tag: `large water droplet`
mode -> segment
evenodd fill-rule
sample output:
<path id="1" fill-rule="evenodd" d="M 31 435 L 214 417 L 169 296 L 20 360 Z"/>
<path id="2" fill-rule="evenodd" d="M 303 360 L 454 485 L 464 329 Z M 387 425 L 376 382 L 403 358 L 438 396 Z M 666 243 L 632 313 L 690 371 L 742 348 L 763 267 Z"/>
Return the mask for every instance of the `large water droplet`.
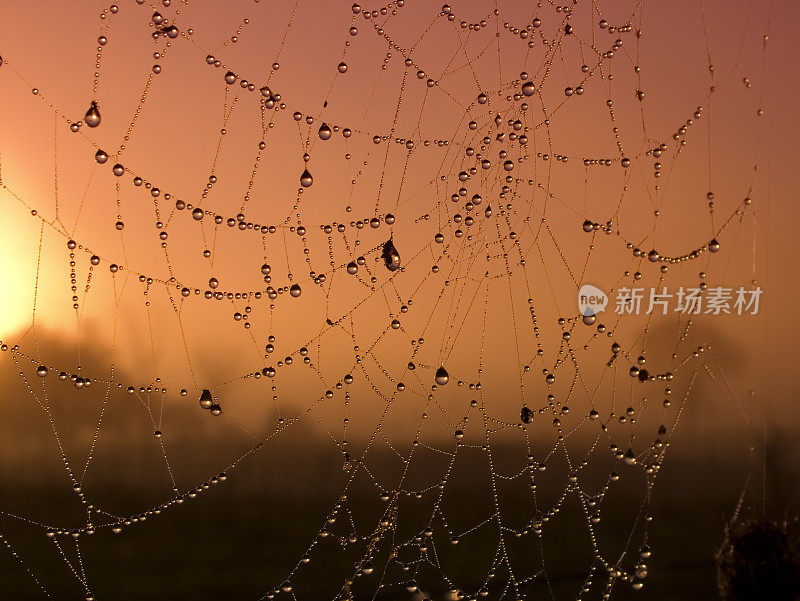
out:
<path id="1" fill-rule="evenodd" d="M 305 169 L 300 178 L 300 182 L 303 187 L 310 187 L 313 183 L 313 178 L 309 171 Z"/>
<path id="2" fill-rule="evenodd" d="M 625 464 L 628 465 L 634 465 L 636 462 L 636 458 L 632 448 L 629 448 L 627 452 L 624 454 L 623 459 Z"/>
<path id="3" fill-rule="evenodd" d="M 436 370 L 435 377 L 435 381 L 437 385 L 444 385 L 448 383 L 449 379 L 449 374 L 442 365 Z"/>
<path id="4" fill-rule="evenodd" d="M 213 402 L 213 398 L 209 389 L 204 389 L 201 394 L 199 402 L 201 407 L 208 410 L 212 406 Z"/>
<path id="5" fill-rule="evenodd" d="M 318 132 L 319 138 L 323 140 L 327 140 L 331 138 L 332 132 L 330 127 L 326 123 L 322 123 L 320 127 Z"/>
<path id="6" fill-rule="evenodd" d="M 292 297 L 296 298 L 300 296 L 302 292 L 301 287 L 297 284 L 293 284 L 290 288 L 289 292 Z"/>
<path id="7" fill-rule="evenodd" d="M 386 268 L 391 271 L 395 271 L 400 268 L 401 260 L 398 252 L 393 243 L 393 239 L 391 238 L 384 243 L 382 251 L 382 257 L 384 260 Z"/>
<path id="8" fill-rule="evenodd" d="M 529 81 L 524 83 L 521 88 L 523 95 L 529 97 L 534 95 L 535 91 L 535 87 L 533 83 Z"/>
<path id="9" fill-rule="evenodd" d="M 92 127 L 96 127 L 100 124 L 101 120 L 101 116 L 96 102 L 93 101 L 90 106 L 85 115 L 84 120 L 87 126 Z"/>

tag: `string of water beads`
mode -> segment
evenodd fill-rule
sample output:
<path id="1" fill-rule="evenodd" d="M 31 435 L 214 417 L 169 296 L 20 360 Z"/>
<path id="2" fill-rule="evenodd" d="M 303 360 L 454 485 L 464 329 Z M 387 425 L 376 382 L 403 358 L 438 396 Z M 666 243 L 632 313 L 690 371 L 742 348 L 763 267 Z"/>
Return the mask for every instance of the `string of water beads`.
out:
<path id="1" fill-rule="evenodd" d="M 244 221 L 243 215 L 238 215 L 237 218 L 230 217 L 226 219 L 221 215 L 208 211 L 200 212 L 200 209 L 193 209 L 192 214 L 196 220 L 201 220 L 204 214 L 213 215 L 216 223 L 220 223 L 224 220 L 230 228 L 238 224 L 240 230 L 249 229 L 260 230 L 262 234 L 275 232 L 276 226 L 260 226 Z M 687 258 L 695 258 L 702 249 L 696 250 L 674 259 L 677 260 L 683 260 Z M 105 163 L 108 155 L 99 149 L 96 155 L 96 159 L 101 163 Z M 115 175 L 124 175 L 125 169 L 120 165 L 115 165 L 114 170 Z M 597 162 L 601 163 L 610 164 L 608 160 L 604 161 L 598 161 L 591 159 L 584 159 L 584 164 L 593 164 Z M 191 206 L 179 200 L 176 203 L 178 209 L 188 208 L 191 210 Z M 133 182 L 137 185 L 142 185 L 143 181 L 141 177 L 135 176 Z M 722 231 L 729 220 L 739 213 L 735 210 L 719 231 Z M 160 193 L 160 188 L 153 188 L 154 197 Z M 384 219 L 393 219 L 392 215 L 380 216 Z M 146 187 L 153 186 L 149 182 L 145 182 Z M 370 224 L 375 228 L 374 217 Z M 745 200 L 745 205 L 749 204 L 749 198 Z M 588 228 L 586 227 L 588 222 L 584 224 L 584 229 Z M 129 131 L 125 138 L 129 137 L 130 131 Z M 623 159 L 623 161 L 629 161 L 629 159 Z M 352 228 L 354 222 L 350 222 Z M 680 135 L 676 132 L 675 136 Z M 165 194 L 165 199 L 168 195 L 169 194 Z M 565 161 L 567 157 L 563 157 Z M 696 115 L 700 114 L 697 111 Z"/>
<path id="2" fill-rule="evenodd" d="M 651 251 L 648 255 L 648 259 L 652 262 L 660 262 L 677 263 L 690 259 L 694 259 L 699 257 L 701 253 L 707 249 L 713 252 L 718 252 L 719 246 L 715 239 L 710 242 L 697 249 L 683 255 L 675 257 L 666 257 L 662 256 L 656 251 Z M 742 214 L 740 209 L 735 209 L 718 230 L 717 235 L 726 229 L 730 222 L 736 217 Z M 143 274 L 133 271 L 134 274 L 138 275 L 141 281 L 145 278 L 149 281 L 167 284 L 174 283 L 169 280 L 149 277 Z M 583 225 L 583 230 L 589 232 L 601 229 L 601 225 L 586 220 Z M 633 243 L 627 241 L 626 246 L 634 251 L 634 256 L 643 256 L 643 252 L 634 247 Z M 124 268 L 125 266 L 113 262 L 109 262 L 112 273 Z M 247 295 L 263 293 L 268 291 L 268 289 L 259 291 L 235 292 L 236 295 L 248 294 Z M 32 214 L 53 227 L 55 226 L 47 220 L 32 209 Z M 376 218 L 371 218 L 369 223 L 373 228 L 380 225 L 380 221 Z M 3 184 L 3 188 L 10 192 L 18 200 L 27 206 L 25 202 L 10 190 L 6 184 Z M 388 214 L 382 218 L 388 223 L 393 223 L 393 216 Z M 93 266 L 99 263 L 99 256 L 92 254 L 92 262 Z M 184 292 L 183 296 L 188 296 L 185 292 L 187 288 L 177 281 L 176 288 L 182 288 Z M 359 222 L 351 222 L 351 227 L 360 227 L 365 222 L 361 221 Z M 330 229 L 332 232 L 332 226 L 319 226 L 327 233 Z M 751 201 L 749 197 L 743 201 L 743 206 L 749 206 Z M 240 229 L 246 229 L 246 225 L 243 221 L 239 221 Z M 230 228 L 234 225 L 233 218 L 229 218 L 228 223 Z M 88 254 L 91 254 L 90 250 L 77 245 Z M 222 218 L 217 215 L 215 222 L 220 223 Z M 214 295 L 215 298 L 223 298 L 217 295 L 225 293 L 219 292 Z M 605 231 L 611 234 L 610 227 L 606 226 Z M 273 234 L 274 227 L 270 225 L 269 230 Z M 342 269 L 342 265 L 332 271 Z M 199 289 L 195 288 L 195 293 L 199 294 Z M 290 230 L 295 230 L 294 226 L 290 226 Z M 264 229 L 268 226 L 262 226 L 262 234 Z M 229 298 L 232 293 L 228 292 L 227 294 Z M 66 232 L 59 232 L 66 236 Z M 341 223 L 338 229 L 341 231 Z M 71 240 L 69 244 L 74 244 Z"/>

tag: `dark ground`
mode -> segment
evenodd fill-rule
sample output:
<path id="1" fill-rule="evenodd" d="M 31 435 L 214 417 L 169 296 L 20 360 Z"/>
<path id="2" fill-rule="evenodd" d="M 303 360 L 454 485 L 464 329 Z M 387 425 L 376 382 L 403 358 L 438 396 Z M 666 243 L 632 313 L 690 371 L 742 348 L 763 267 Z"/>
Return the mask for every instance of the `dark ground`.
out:
<path id="1" fill-rule="evenodd" d="M 81 558 L 89 584 L 97 600 L 170 599 L 257 599 L 279 585 L 321 527 L 336 500 L 338 485 L 345 476 L 336 457 L 290 455 L 285 448 L 261 486 L 254 482 L 266 466 L 254 464 L 198 497 L 114 535 L 107 527 L 80 539 Z M 628 585 L 616 585 L 613 599 L 716 599 L 714 555 L 722 540 L 725 521 L 730 517 L 749 473 L 754 478 L 747 496 L 751 514 L 761 514 L 761 465 L 749 463 L 738 444 L 730 453 L 722 444 L 697 457 L 675 455 L 668 459 L 654 489 L 649 544 L 653 550 L 643 591 L 633 591 Z M 0 599 L 45 599 L 25 568 L 37 576 L 53 599 L 83 599 L 85 594 L 54 546 L 38 526 L 0 515 L 0 531 L 23 559 L 23 567 L 8 553 L 0 554 Z M 542 539 L 552 597 L 544 580 L 532 585 L 528 599 L 574 599 L 591 563 L 586 524 L 572 496 L 561 514 L 545 527 Z M 80 524 L 78 507 L 66 484 L 58 489 L 19 485 L 5 472 L 0 492 L 1 508 L 32 518 L 43 516 L 60 524 Z M 313 550 L 311 563 L 301 567 L 294 580 L 297 599 L 331 599 L 351 571 L 356 556 L 328 537 Z M 485 529 L 466 536 L 456 548 L 433 536 L 448 576 L 468 593 L 475 591 L 495 544 L 496 529 Z M 634 485 L 608 500 L 599 532 L 601 548 L 610 551 L 625 543 L 642 499 L 641 490 Z M 796 464 L 790 453 L 776 453 L 767 465 L 769 510 L 781 518 L 797 495 Z M 473 501 L 479 489 L 472 480 L 453 478 L 445 511 L 450 524 L 473 523 L 482 510 Z M 154 490 L 124 488 L 116 484 L 103 488 L 86 486 L 104 506 L 139 511 L 163 498 Z M 363 533 L 374 525 L 382 504 L 373 490 L 356 486 L 348 499 Z M 502 508 L 503 523 L 514 525 L 531 516 L 529 498 L 520 493 Z M 530 568 L 540 565 L 541 556 L 535 536 L 510 541 L 513 556 L 531 560 Z M 374 574 L 357 579 L 354 596 L 364 598 L 372 597 L 385 556 L 378 552 Z M 437 575 L 422 572 L 416 579 L 434 599 L 447 595 Z M 419 529 L 425 516 L 411 504 L 401 506 L 400 530 L 412 523 Z M 62 548 L 78 570 L 74 545 L 69 536 L 58 536 Z M 384 589 L 380 596 L 412 598 L 402 585 Z M 397 569 L 385 581 L 403 582 L 411 576 Z M 345 534 L 349 529 L 339 519 L 330 531 Z M 598 582 L 584 599 L 600 599 Z M 641 543 L 641 529 L 634 532 L 633 550 Z M 296 479 L 308 483 L 311 488 L 292 486 Z M 448 555 L 453 547 L 459 554 Z"/>

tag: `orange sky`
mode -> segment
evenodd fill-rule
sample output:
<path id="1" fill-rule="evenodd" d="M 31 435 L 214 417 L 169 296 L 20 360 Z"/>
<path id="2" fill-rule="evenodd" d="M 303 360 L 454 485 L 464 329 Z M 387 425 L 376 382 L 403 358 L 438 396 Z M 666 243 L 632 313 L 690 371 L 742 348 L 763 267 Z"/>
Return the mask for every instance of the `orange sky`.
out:
<path id="1" fill-rule="evenodd" d="M 314 367 L 281 370 L 277 405 L 306 409 L 356 365 L 356 352 L 367 358 L 352 390 L 384 407 L 369 382 L 390 399 L 399 380 L 407 383 L 414 413 L 424 407 L 436 367 L 446 362 L 453 381 L 482 382 L 484 397 L 498 397 L 497 414 L 512 418 L 523 401 L 539 408 L 546 391 L 541 370 L 563 361 L 554 390 L 583 413 L 626 381 L 629 360 L 618 367 L 617 383 L 601 378 L 612 340 L 579 323 L 571 341 L 580 373 L 578 390 L 570 391 L 575 370 L 563 348 L 558 317 L 576 317 L 576 285 L 587 280 L 604 288 L 634 284 L 629 274 L 642 269 L 641 286 L 696 286 L 703 270 L 710 285 L 750 286 L 754 277 L 765 291 L 759 317 L 701 317 L 681 351 L 683 357 L 699 341 L 719 340 L 740 366 L 728 374 L 742 400 L 752 387 L 781 410 L 790 402 L 789 381 L 781 376 L 792 368 L 797 330 L 791 317 L 798 287 L 791 277 L 797 215 L 791 187 L 798 125 L 791 100 L 800 87 L 789 32 L 797 17 L 791 3 L 774 2 L 769 10 L 744 2 L 646 4 L 616 3 L 607 15 L 589 4 L 576 6 L 571 36 L 563 34 L 563 14 L 546 8 L 532 47 L 507 27 L 531 22 L 532 8 L 524 3 L 504 5 L 499 17 L 483 2 L 454 2 L 452 23 L 430 7 L 407 6 L 373 20 L 329 2 L 259 3 L 236 1 L 220 7 L 209 1 L 155 8 L 181 31 L 176 40 L 151 37 L 153 7 L 124 1 L 114 15 L 91 3 L 5 4 L 0 10 L 2 112 L 0 116 L 3 230 L 0 240 L 0 267 L 6 275 L 0 337 L 47 365 L 49 359 L 31 330 L 37 269 L 36 324 L 73 342 L 116 347 L 99 379 L 108 377 L 112 361 L 137 377 L 126 385 L 144 386 L 159 377 L 170 390 L 213 388 L 260 369 L 308 346 Z M 179 296 L 182 285 L 205 292 L 213 276 L 222 291 L 266 290 L 259 267 L 270 263 L 273 286 L 301 284 L 301 298 L 281 294 L 270 311 L 266 298 L 250 303 L 250 331 L 234 318 L 248 303 Z M 632 257 L 626 241 L 675 257 L 706 244 L 749 194 L 754 203 L 719 234 L 721 252 L 672 266 L 660 285 L 658 266 Z M 653 320 L 607 315 L 606 321 L 633 361 L 642 351 L 642 328 L 675 336 L 681 330 L 674 317 Z M 450 202 L 461 170 L 479 166 L 465 186 L 484 199 L 474 210 L 473 240 L 455 237 L 455 214 L 467 215 L 463 202 Z M 174 210 L 175 198 L 231 218 L 244 208 L 245 221 L 279 228 L 263 236 Z M 508 218 L 501 214 L 502 148 L 516 161 Z M 407 268 L 393 276 L 375 258 L 391 233 Z M 79 319 L 71 308 L 67 238 L 81 243 L 76 259 Z M 517 117 L 528 130 L 528 151 L 495 135 Z M 72 133 L 68 124 L 81 119 L 93 98 L 99 102 L 102 125 Z M 263 132 L 259 89 L 266 84 L 287 104 L 284 110 L 266 110 Z M 483 135 L 490 135 L 492 168 L 484 172 L 465 148 L 480 146 Z M 612 234 L 586 234 L 580 227 L 585 219 L 614 222 Z M 390 213 L 396 222 L 357 230 L 349 222 Z M 521 70 L 537 84 L 536 96 L 505 100 L 521 88 Z M 449 386 L 437 395 L 462 413 L 465 395 Z M 304 151 L 315 183 L 298 192 Z M 96 95 L 93 89 L 98 34 L 105 36 Z M 658 180 L 649 149 L 667 143 Z M 609 33 L 598 21 L 622 25 L 633 15 L 632 31 Z M 173 276 L 181 285 L 140 284 L 137 273 L 163 281 Z M 343 266 L 361 254 L 367 259 L 355 278 Z M 668 365 L 667 342 L 644 347 Z M 261 399 L 267 389 L 244 383 L 240 395 Z M 159 198 L 132 183 L 135 174 L 161 190 Z M 621 38 L 613 60 L 592 56 L 592 43 L 603 53 Z M 671 134 L 693 118 L 681 150 Z M 541 338 L 535 338 L 526 300 L 532 297 Z M 582 165 L 586 158 L 612 158 L 612 167 Z M 330 241 L 320 225 L 345 223 L 344 237 L 334 228 Z M 460 19 L 488 24 L 477 31 L 459 28 Z M 322 122 L 335 129 L 329 141 L 316 135 Z M 92 253 L 101 257 L 85 293 Z M 99 147 L 112 156 L 101 166 L 92 158 Z M 274 355 L 264 358 L 268 334 L 276 336 Z M 308 271 L 327 274 L 324 285 L 314 285 Z M 563 88 L 580 84 L 585 93 L 566 97 Z M 301 237 L 289 226 L 305 226 L 308 255 Z M 111 174 L 116 161 L 127 167 L 123 178 Z M 633 164 L 624 170 L 616 141 Z M 228 69 L 240 78 L 233 86 L 223 80 Z M 713 222 L 705 195 L 715 192 Z M 253 408 L 246 404 L 233 410 L 245 418 Z M 206 63 L 208 53 L 224 63 L 218 68 Z M 168 262 L 158 234 L 166 231 Z M 254 84 L 252 93 L 239 85 L 241 77 Z M 405 365 L 412 359 L 421 366 L 410 374 Z M 217 181 L 202 198 L 212 172 Z M 112 277 L 109 263 L 125 266 Z M 605 100 L 613 98 L 614 123 Z M 114 229 L 120 212 L 125 230 Z M 540 341 L 544 358 L 533 359 Z"/>

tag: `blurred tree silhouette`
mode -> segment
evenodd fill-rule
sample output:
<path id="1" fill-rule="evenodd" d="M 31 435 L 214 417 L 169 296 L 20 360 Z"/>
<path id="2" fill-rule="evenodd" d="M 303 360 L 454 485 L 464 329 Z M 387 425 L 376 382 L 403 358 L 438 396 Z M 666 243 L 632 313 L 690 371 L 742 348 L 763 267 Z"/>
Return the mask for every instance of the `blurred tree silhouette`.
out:
<path id="1" fill-rule="evenodd" d="M 777 523 L 765 518 L 732 521 L 726 528 L 724 541 L 716 557 L 719 595 L 723 601 L 795 601 L 800 599 L 800 553 L 798 548 L 797 521 Z"/>

